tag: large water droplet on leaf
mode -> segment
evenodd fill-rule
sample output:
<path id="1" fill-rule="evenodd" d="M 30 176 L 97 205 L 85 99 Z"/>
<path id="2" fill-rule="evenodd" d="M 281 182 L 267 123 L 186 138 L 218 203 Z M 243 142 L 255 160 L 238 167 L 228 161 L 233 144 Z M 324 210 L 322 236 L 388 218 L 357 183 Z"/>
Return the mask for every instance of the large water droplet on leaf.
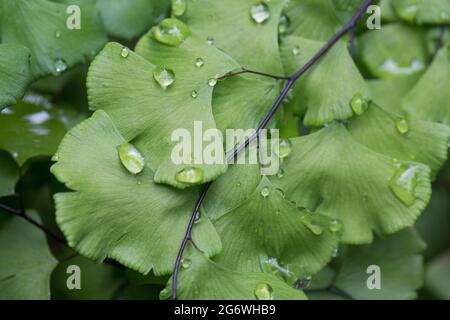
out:
<path id="1" fill-rule="evenodd" d="M 195 90 L 194 89 L 191 93 L 191 97 L 195 99 L 198 97 L 198 92 Z"/>
<path id="2" fill-rule="evenodd" d="M 195 62 L 195 66 L 198 68 L 200 68 L 204 66 L 204 60 L 200 57 L 198 58 L 197 58 Z"/>
<path id="3" fill-rule="evenodd" d="M 395 172 L 389 183 L 390 188 L 397 198 L 404 203 L 408 207 L 414 204 L 416 198 L 415 191 L 417 184 L 417 178 L 419 167 L 415 165 L 398 164 Z"/>
<path id="4" fill-rule="evenodd" d="M 290 23 L 289 19 L 286 15 L 282 15 L 280 18 L 278 29 L 279 33 L 280 34 L 282 35 L 286 33 Z"/>
<path id="5" fill-rule="evenodd" d="M 293 55 L 297 56 L 298 55 L 300 54 L 300 48 L 299 46 L 295 46 L 292 50 Z"/>
<path id="6" fill-rule="evenodd" d="M 123 47 L 121 51 L 121 57 L 123 58 L 127 58 L 129 55 L 129 49 L 125 47 Z"/>
<path id="7" fill-rule="evenodd" d="M 264 22 L 270 18 L 270 12 L 269 8 L 267 4 L 263 2 L 253 5 L 250 9 L 250 15 L 253 20 L 257 23 L 260 24 Z"/>
<path id="8" fill-rule="evenodd" d="M 407 121 L 408 120 L 402 119 L 397 119 L 396 122 L 396 127 L 397 131 L 401 134 L 406 134 L 409 130 L 409 125 Z"/>
<path id="9" fill-rule="evenodd" d="M 368 107 L 368 102 L 361 93 L 356 93 L 352 98 L 350 102 L 350 105 L 353 111 L 356 115 L 362 115 Z"/>
<path id="10" fill-rule="evenodd" d="M 210 87 L 214 87 L 217 83 L 217 78 L 211 78 L 208 80 L 208 84 Z"/>
<path id="11" fill-rule="evenodd" d="M 323 233 L 323 229 L 322 226 L 321 226 L 314 221 L 313 220 L 310 216 L 306 214 L 301 217 L 301 219 L 303 223 L 313 234 L 318 236 L 322 234 Z"/>
<path id="12" fill-rule="evenodd" d="M 198 168 L 192 168 L 194 167 L 190 168 L 186 168 L 177 173 L 175 178 L 178 182 L 190 184 L 197 184 L 203 181 L 203 170 Z"/>
<path id="13" fill-rule="evenodd" d="M 131 144 L 126 142 L 118 146 L 117 149 L 122 165 L 132 174 L 137 174 L 141 172 L 144 168 L 145 162 L 144 158 L 140 152 Z"/>
<path id="14" fill-rule="evenodd" d="M 57 59 L 55 62 L 55 69 L 56 73 L 60 74 L 67 70 L 67 63 L 62 59 Z"/>
<path id="15" fill-rule="evenodd" d="M 183 258 L 185 259 L 182 259 L 181 264 L 184 269 L 188 269 L 192 264 L 192 263 L 191 259 L 187 258 Z"/>
<path id="16" fill-rule="evenodd" d="M 165 90 L 175 82 L 175 76 L 174 72 L 170 69 L 163 67 L 156 67 L 153 72 L 154 79 L 155 79 L 157 83 L 161 86 L 161 88 Z"/>
<path id="17" fill-rule="evenodd" d="M 181 16 L 186 12 L 187 4 L 187 0 L 172 0 L 171 5 L 172 3 L 172 14 L 175 16 Z"/>
<path id="18" fill-rule="evenodd" d="M 341 233 L 343 229 L 343 224 L 340 220 L 334 219 L 329 222 L 329 230 L 333 233 Z"/>
<path id="19" fill-rule="evenodd" d="M 273 289 L 269 284 L 265 283 L 260 283 L 262 284 L 258 284 L 255 288 L 254 294 L 258 300 L 274 300 L 274 293 Z"/>
<path id="20" fill-rule="evenodd" d="M 157 41 L 166 45 L 173 46 L 177 46 L 181 44 L 190 34 L 188 27 L 182 22 L 176 19 L 169 18 L 160 22 L 157 26 L 152 29 L 151 33 L 153 38 Z"/>
<path id="21" fill-rule="evenodd" d="M 214 38 L 209 36 L 208 36 L 206 40 L 209 45 L 214 45 Z"/>

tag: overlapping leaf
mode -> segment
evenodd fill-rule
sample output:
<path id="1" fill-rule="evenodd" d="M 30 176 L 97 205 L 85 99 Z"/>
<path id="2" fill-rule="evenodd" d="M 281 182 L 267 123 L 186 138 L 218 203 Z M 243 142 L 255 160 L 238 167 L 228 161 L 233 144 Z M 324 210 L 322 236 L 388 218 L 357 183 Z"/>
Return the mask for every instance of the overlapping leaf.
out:
<path id="1" fill-rule="evenodd" d="M 261 273 L 236 272 L 218 265 L 196 250 L 191 250 L 189 257 L 189 267 L 180 271 L 179 275 L 177 295 L 178 299 L 186 300 L 256 300 L 258 296 L 256 290 L 260 285 L 269 289 L 265 292 L 272 291 L 272 300 L 305 300 L 306 297 L 302 291 L 294 289 L 272 275 Z M 166 299 L 170 298 L 171 280 L 166 288 L 161 294 L 161 298 Z"/>
<path id="2" fill-rule="evenodd" d="M 285 192 L 287 199 L 293 200 L 300 206 L 338 218 L 344 223 L 345 228 L 342 240 L 346 243 L 359 244 L 372 242 L 372 232 L 382 235 L 391 234 L 412 225 L 428 202 L 431 194 L 430 181 L 430 170 L 427 166 L 417 163 L 409 163 L 400 161 L 396 164 L 391 157 L 386 157 L 358 144 L 342 124 L 335 124 L 321 130 L 314 134 L 292 140 L 293 145 L 292 154 L 283 164 L 284 176 L 273 183 Z M 414 166 L 416 173 L 416 187 L 413 195 L 416 201 L 408 207 L 391 191 L 390 183 L 397 171 L 397 166 L 400 164 Z"/>
<path id="3" fill-rule="evenodd" d="M 102 20 L 108 34 L 119 38 L 128 39 L 132 39 L 143 34 L 145 32 L 153 25 L 157 23 L 168 11 L 170 2 L 169 0 L 136 0 L 132 1 L 126 0 L 97 0 L 97 6 L 101 14 Z"/>
<path id="4" fill-rule="evenodd" d="M 409 93 L 403 98 L 403 108 L 411 118 L 416 119 L 428 120 L 445 124 L 450 126 L 450 93 L 448 89 L 450 86 L 450 64 L 449 49 L 445 46 L 436 55 L 433 62 L 419 81 Z"/>
<path id="5" fill-rule="evenodd" d="M 296 85 L 294 89 L 294 94 L 299 104 L 306 108 L 306 112 L 304 121 L 307 126 L 320 126 L 331 122 L 334 120 L 342 120 L 351 117 L 353 114 L 350 103 L 352 99 L 355 95 L 360 95 L 368 99 L 368 92 L 363 78 L 354 63 L 344 43 L 338 43 L 334 48 L 313 67 Z M 281 49 L 281 53 L 286 72 L 289 74 L 294 72 L 304 65 L 317 53 L 320 48 L 324 46 L 324 43 L 288 35 L 283 41 Z"/>
<path id="6" fill-rule="evenodd" d="M 401 133 L 397 127 L 400 121 L 407 121 L 403 118 L 393 113 L 386 111 L 372 103 L 364 116 L 352 118 L 349 123 L 348 128 L 354 139 L 360 143 L 377 152 L 399 160 L 408 161 L 415 161 L 425 164 L 431 168 L 434 176 L 447 159 L 448 147 L 448 141 L 450 138 L 450 128 L 444 125 L 418 120 L 414 120 L 405 122 L 407 126 L 407 132 Z"/>
<path id="7" fill-rule="evenodd" d="M 325 269 L 318 279 L 314 279 L 312 288 L 320 291 L 307 295 L 313 299 L 340 299 L 344 293 L 344 298 L 372 300 L 377 299 L 393 300 L 414 299 L 417 295 L 416 291 L 423 285 L 423 258 L 421 254 L 426 246 L 414 230 L 406 230 L 383 239 L 376 239 L 371 245 L 357 246 L 350 246 L 343 249 L 335 267 Z M 371 278 L 379 277 L 379 289 L 369 289 L 372 282 Z M 327 288 L 335 288 L 340 291 L 330 290 Z M 326 273 L 331 271 L 331 277 Z"/>
<path id="8" fill-rule="evenodd" d="M 9 153 L 0 150 L 0 197 L 8 196 L 14 194 L 14 189 L 17 182 L 19 178 L 19 168 L 17 164 Z"/>
<path id="9" fill-rule="evenodd" d="M 153 181 L 154 170 L 148 162 L 142 174 L 134 176 L 121 165 L 116 147 L 125 141 L 122 135 L 118 132 L 109 116 L 104 111 L 98 111 L 92 117 L 71 130 L 62 143 L 55 157 L 58 162 L 52 167 L 52 171 L 60 181 L 76 192 L 56 194 L 57 222 L 64 233 L 70 245 L 82 254 L 96 261 L 101 261 L 108 257 L 116 260 L 130 268 L 146 274 L 152 269 L 157 275 L 170 273 L 173 268 L 178 249 L 185 232 L 197 193 L 196 190 L 177 192 L 171 187 L 156 185 Z M 220 249 L 220 240 L 210 222 L 205 218 L 194 230 L 193 238 L 202 251 L 209 256 L 216 254 Z M 142 150 L 142 145 L 138 143 L 136 147 Z"/>
<path id="10" fill-rule="evenodd" d="M 215 122 L 211 110 L 211 96 L 213 88 L 208 84 L 208 80 L 228 72 L 236 67 L 235 62 L 226 56 L 197 38 L 189 37 L 180 47 L 169 47 L 152 40 L 147 52 L 155 57 L 154 64 L 131 52 L 126 59 L 121 56 L 123 46 L 113 43 L 109 44 L 94 61 L 88 75 L 88 91 L 91 108 L 105 110 L 110 116 L 127 141 L 133 140 L 141 146 L 141 150 L 150 166 L 155 172 L 155 182 L 166 183 L 179 188 L 185 188 L 191 186 L 175 179 L 177 173 L 188 167 L 194 167 L 203 170 L 203 183 L 215 179 L 227 169 L 225 164 L 175 164 L 171 157 L 173 148 L 179 142 L 171 140 L 174 130 L 187 130 L 191 134 L 192 146 L 195 140 L 203 137 L 194 137 L 195 122 L 200 122 L 203 130 L 215 128 Z M 164 91 L 153 78 L 153 70 L 160 65 L 170 68 L 175 74 L 175 84 Z M 197 57 L 202 57 L 206 62 L 203 68 L 196 68 L 195 63 Z M 192 97 L 193 90 L 198 94 L 197 98 Z M 166 59 L 157 58 L 161 56 Z"/>
<path id="11" fill-rule="evenodd" d="M 407 21 L 421 25 L 424 24 L 446 24 L 450 23 L 450 0 L 436 0 L 431 3 L 425 0 L 397 0 L 391 2 L 398 16 Z"/>
<path id="12" fill-rule="evenodd" d="M 222 240 L 223 250 L 213 259 L 219 264 L 234 270 L 250 272 L 260 271 L 270 264 L 270 260 L 275 261 L 279 268 L 283 263 L 286 276 L 298 278 L 316 273 L 330 260 L 333 252 L 337 246 L 339 233 L 330 231 L 330 226 L 334 222 L 328 217 L 309 213 L 296 207 L 284 198 L 282 191 L 275 188 L 266 176 L 261 179 L 258 165 L 234 165 L 227 173 L 216 182 L 206 200 L 204 207 L 204 214 L 211 218 Z M 303 274 L 296 274 L 291 270 L 296 267 Z M 235 252 L 238 247 L 240 253 Z M 291 271 L 286 266 L 290 265 Z"/>

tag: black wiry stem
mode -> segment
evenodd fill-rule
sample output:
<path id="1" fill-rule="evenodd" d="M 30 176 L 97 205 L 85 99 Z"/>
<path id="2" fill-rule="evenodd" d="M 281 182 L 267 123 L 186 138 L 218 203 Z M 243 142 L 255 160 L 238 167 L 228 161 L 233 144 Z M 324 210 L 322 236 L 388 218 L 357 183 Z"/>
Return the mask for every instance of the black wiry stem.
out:
<path id="1" fill-rule="evenodd" d="M 349 22 L 344 26 L 318 51 L 315 56 L 293 75 L 287 78 L 281 77 L 280 79 L 287 80 L 278 99 L 276 101 L 269 112 L 261 123 L 256 132 L 241 145 L 236 150 L 227 160 L 231 161 L 253 141 L 259 137 L 261 132 L 267 125 L 277 111 L 296 81 L 305 73 L 317 62 L 347 33 L 355 26 L 357 22 L 366 11 L 372 2 L 374 0 L 366 0 Z M 193 227 L 200 208 L 213 182 L 209 182 L 204 188 L 200 196 L 197 201 L 188 225 L 186 233 L 177 256 L 173 274 L 172 291 L 172 299 L 177 300 L 177 286 L 178 274 L 182 258 L 188 242 L 191 240 Z M 250 72 L 242 72 L 239 74 L 248 73 L 254 73 L 275 78 L 273 76 L 262 73 Z"/>
<path id="2" fill-rule="evenodd" d="M 40 224 L 36 221 L 28 216 L 24 211 L 15 209 L 0 203 L 0 209 L 19 217 L 25 220 L 42 231 L 47 235 L 56 241 L 66 246 L 71 249 L 68 245 L 67 242 L 49 230 L 44 226 Z"/>
<path id="3" fill-rule="evenodd" d="M 247 70 L 249 69 L 242 68 L 242 70 L 236 72 L 232 72 L 228 73 L 223 76 L 218 78 L 218 80 L 223 80 L 229 77 L 245 74 L 252 74 L 267 77 L 272 78 L 278 80 L 289 80 L 289 77 L 283 76 L 278 76 L 262 72 L 251 70 Z"/>

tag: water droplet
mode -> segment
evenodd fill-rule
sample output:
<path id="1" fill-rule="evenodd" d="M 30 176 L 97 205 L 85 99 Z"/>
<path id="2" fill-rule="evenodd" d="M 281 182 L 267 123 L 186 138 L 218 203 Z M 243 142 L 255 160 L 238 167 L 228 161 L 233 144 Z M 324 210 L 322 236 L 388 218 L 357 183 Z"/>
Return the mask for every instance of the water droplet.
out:
<path id="1" fill-rule="evenodd" d="M 60 31 L 56 31 L 55 36 L 55 37 L 59 39 L 61 36 L 61 32 Z"/>
<path id="2" fill-rule="evenodd" d="M 153 38 L 157 41 L 166 45 L 173 46 L 177 46 L 181 44 L 190 34 L 188 27 L 182 22 L 176 19 L 169 18 L 160 22 L 157 26 L 152 29 L 151 33 Z"/>
<path id="3" fill-rule="evenodd" d="M 214 38 L 213 38 L 209 36 L 208 36 L 206 40 L 209 45 L 214 45 Z"/>
<path id="4" fill-rule="evenodd" d="M 292 144 L 290 140 L 288 139 L 281 139 L 279 145 L 279 154 L 278 152 L 279 158 L 283 159 L 287 157 L 291 154 L 292 150 Z"/>
<path id="5" fill-rule="evenodd" d="M 187 1 L 185 0 L 172 0 L 172 14 L 175 16 L 181 16 L 185 13 L 187 6 Z"/>
<path id="6" fill-rule="evenodd" d="M 267 187 L 263 187 L 261 190 L 261 195 L 263 198 L 267 198 L 270 194 L 270 189 Z"/>
<path id="7" fill-rule="evenodd" d="M 144 168 L 145 162 L 143 155 L 131 144 L 126 142 L 117 147 L 118 154 L 122 164 L 129 172 L 133 174 L 137 174 L 141 172 Z"/>
<path id="8" fill-rule="evenodd" d="M 280 168 L 277 174 L 278 179 L 279 178 L 283 178 L 285 173 L 285 171 L 281 168 Z"/>
<path id="9" fill-rule="evenodd" d="M 125 47 L 123 47 L 120 54 L 122 58 L 127 58 L 129 55 L 129 49 Z"/>
<path id="10" fill-rule="evenodd" d="M 263 2 L 253 5 L 250 9 L 250 15 L 253 20 L 257 23 L 260 24 L 264 22 L 270 18 L 270 12 L 269 8 L 267 4 Z"/>
<path id="11" fill-rule="evenodd" d="M 333 233 L 338 233 L 342 232 L 343 228 L 344 227 L 342 222 L 340 220 L 334 219 L 329 222 L 329 230 Z"/>
<path id="12" fill-rule="evenodd" d="M 334 258 L 338 257 L 339 253 L 339 249 L 338 248 L 334 248 L 332 252 L 332 257 Z"/>
<path id="13" fill-rule="evenodd" d="M 368 107 L 368 101 L 364 98 L 362 94 L 358 93 L 356 93 L 352 98 L 350 102 L 350 105 L 353 111 L 356 115 L 362 115 Z"/>
<path id="14" fill-rule="evenodd" d="M 198 68 L 200 68 L 204 66 L 204 61 L 203 59 L 199 57 L 200 58 L 197 58 L 195 62 L 195 66 Z"/>
<path id="15" fill-rule="evenodd" d="M 306 276 L 299 279 L 295 282 L 294 287 L 297 289 L 304 289 L 308 288 L 311 284 L 312 278 L 311 276 Z"/>
<path id="16" fill-rule="evenodd" d="M 295 46 L 292 50 L 293 55 L 297 56 L 298 55 L 300 54 L 300 48 L 299 46 Z"/>
<path id="17" fill-rule="evenodd" d="M 170 69 L 162 67 L 156 67 L 153 72 L 154 79 L 155 79 L 157 83 L 161 86 L 161 88 L 165 90 L 175 82 L 175 76 L 174 72 Z"/>
<path id="18" fill-rule="evenodd" d="M 282 15 L 280 18 L 279 24 L 278 28 L 279 34 L 284 34 L 286 33 L 290 23 L 289 19 L 286 15 Z"/>
<path id="19" fill-rule="evenodd" d="M 188 269 L 192 264 L 192 263 L 191 259 L 187 258 L 183 259 L 182 258 L 181 265 L 184 269 Z"/>
<path id="20" fill-rule="evenodd" d="M 312 218 L 308 217 L 310 216 L 306 214 L 301 217 L 302 221 L 304 224 L 313 234 L 318 236 L 322 234 L 323 232 L 323 228 L 315 222 L 314 222 Z"/>
<path id="21" fill-rule="evenodd" d="M 265 283 L 261 283 L 256 286 L 255 289 L 254 293 L 257 299 L 260 300 L 274 300 L 274 293 L 273 289 L 269 284 Z"/>
<path id="22" fill-rule="evenodd" d="M 67 70 L 67 63 L 62 59 L 57 59 L 55 62 L 55 71 L 59 74 L 60 74 Z"/>
<path id="23" fill-rule="evenodd" d="M 397 119 L 396 122 L 396 127 L 398 132 L 403 135 L 407 133 L 409 130 L 409 125 L 407 121 L 408 120 L 402 119 Z"/>
<path id="24" fill-rule="evenodd" d="M 192 167 L 190 168 L 186 168 L 177 173 L 175 178 L 178 182 L 190 184 L 197 184 L 203 181 L 203 170 L 198 168 L 194 168 Z"/>
<path id="25" fill-rule="evenodd" d="M 210 87 L 214 87 L 217 83 L 217 78 L 212 78 L 208 80 L 208 84 Z"/>
<path id="26" fill-rule="evenodd" d="M 191 97 L 195 99 L 198 97 L 198 92 L 195 90 L 194 89 L 191 93 Z"/>
<path id="27" fill-rule="evenodd" d="M 407 206 L 413 205 L 416 199 L 415 193 L 415 189 L 417 185 L 417 177 L 419 166 L 414 165 L 402 164 L 397 164 L 396 166 L 397 168 L 392 178 L 391 178 L 389 186 L 395 196 Z"/>

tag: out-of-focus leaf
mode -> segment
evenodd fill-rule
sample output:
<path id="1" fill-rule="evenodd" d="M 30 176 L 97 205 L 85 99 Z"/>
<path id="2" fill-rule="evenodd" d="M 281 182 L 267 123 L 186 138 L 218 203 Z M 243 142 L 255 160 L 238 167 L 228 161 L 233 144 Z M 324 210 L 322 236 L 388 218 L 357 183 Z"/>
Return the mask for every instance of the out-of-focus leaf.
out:
<path id="1" fill-rule="evenodd" d="M 119 38 L 129 40 L 138 37 L 150 29 L 150 27 L 160 21 L 167 14 L 170 4 L 170 0 L 97 0 L 97 6 L 99 9 L 103 23 L 109 35 Z"/>
<path id="2" fill-rule="evenodd" d="M 57 262 L 53 257 L 50 252 L 47 245 L 47 241 L 44 233 L 26 221 L 18 217 L 8 217 L 4 214 L 0 212 L 0 300 L 45 300 L 50 298 L 50 275 Z M 33 219 L 37 216 L 33 214 Z"/>
<path id="3" fill-rule="evenodd" d="M 27 102 L 21 101 L 15 105 L 4 109 L 0 113 L 0 148 L 11 153 L 19 165 L 23 165 L 28 159 L 38 156 L 49 156 L 53 155 L 66 132 L 66 128 L 62 120 L 62 116 L 49 104 L 31 100 L 26 98 Z"/>
<path id="4" fill-rule="evenodd" d="M 370 72 L 375 77 L 387 79 L 407 76 L 425 71 L 429 58 L 426 43 L 425 31 L 419 28 L 401 23 L 391 23 L 393 24 L 384 25 L 381 30 L 375 30 L 366 32 L 359 38 L 360 42 L 360 51 L 361 59 L 365 66 Z"/>
<path id="5" fill-rule="evenodd" d="M 305 300 L 306 298 L 304 294 L 301 290 L 297 290 L 289 286 L 274 276 L 264 273 L 244 273 L 233 271 L 213 262 L 197 250 L 193 249 L 185 259 L 189 259 L 189 268 L 180 269 L 178 283 L 177 298 L 183 300 L 257 300 L 256 292 L 259 287 L 263 287 L 267 290 L 260 290 L 266 293 L 272 292 L 273 300 Z M 170 298 L 172 279 L 161 293 L 161 299 L 166 299 Z"/>
<path id="6" fill-rule="evenodd" d="M 449 49 L 445 46 L 436 55 L 432 64 L 411 91 L 403 98 L 403 108 L 412 119 L 419 119 L 442 123 L 450 126 L 450 64 Z"/>
<path id="7" fill-rule="evenodd" d="M 383 239 L 378 239 L 369 245 L 349 247 L 347 251 L 342 258 L 342 264 L 339 269 L 334 285 L 339 289 L 345 292 L 355 299 L 413 299 L 417 296 L 416 292 L 423 284 L 423 259 L 421 254 L 427 246 L 413 230 L 406 230 Z M 380 270 L 381 289 L 369 289 L 367 284 L 368 280 L 372 273 L 367 272 L 368 267 L 373 265 L 378 266 Z"/>
<path id="8" fill-rule="evenodd" d="M 30 68 L 30 54 L 28 50 L 20 45 L 10 44 L 0 44 L 0 110 L 5 107 L 15 104 L 18 98 L 22 97 L 31 79 Z"/>
<path id="9" fill-rule="evenodd" d="M 398 16 L 407 21 L 421 25 L 424 24 L 446 24 L 450 23 L 450 0 L 435 0 L 431 1 L 427 0 L 393 0 L 392 4 Z"/>
<path id="10" fill-rule="evenodd" d="M 2 0 L 3 17 L 1 23 L 1 35 L 2 43 L 13 43 L 20 44 L 28 48 L 31 53 L 31 71 L 34 77 L 39 77 L 52 74 L 57 75 L 77 64 L 87 62 L 106 43 L 106 37 L 99 14 L 94 4 L 80 5 L 80 29 L 69 29 L 67 23 L 73 13 L 70 9 L 68 4 L 56 3 L 45 0 Z"/>
<path id="11" fill-rule="evenodd" d="M 0 150 L 0 197 L 8 196 L 14 194 L 14 189 L 17 182 L 19 178 L 19 168 L 17 164 L 10 154 L 4 151 Z"/>
<path id="12" fill-rule="evenodd" d="M 425 273 L 426 273 L 425 287 L 427 291 L 433 294 L 436 298 L 446 300 L 450 300 L 450 251 L 447 252 L 437 257 L 427 264 Z"/>
<path id="13" fill-rule="evenodd" d="M 75 257 L 60 263 L 58 265 L 53 272 L 51 278 L 51 293 L 52 299 L 61 300 L 110 300 L 119 289 L 126 284 L 125 272 L 117 267 L 105 264 L 97 264 L 88 259 L 80 256 Z M 80 289 L 69 289 L 68 282 L 71 283 L 69 277 L 76 274 L 68 267 L 72 266 L 79 268 L 80 274 Z"/>

